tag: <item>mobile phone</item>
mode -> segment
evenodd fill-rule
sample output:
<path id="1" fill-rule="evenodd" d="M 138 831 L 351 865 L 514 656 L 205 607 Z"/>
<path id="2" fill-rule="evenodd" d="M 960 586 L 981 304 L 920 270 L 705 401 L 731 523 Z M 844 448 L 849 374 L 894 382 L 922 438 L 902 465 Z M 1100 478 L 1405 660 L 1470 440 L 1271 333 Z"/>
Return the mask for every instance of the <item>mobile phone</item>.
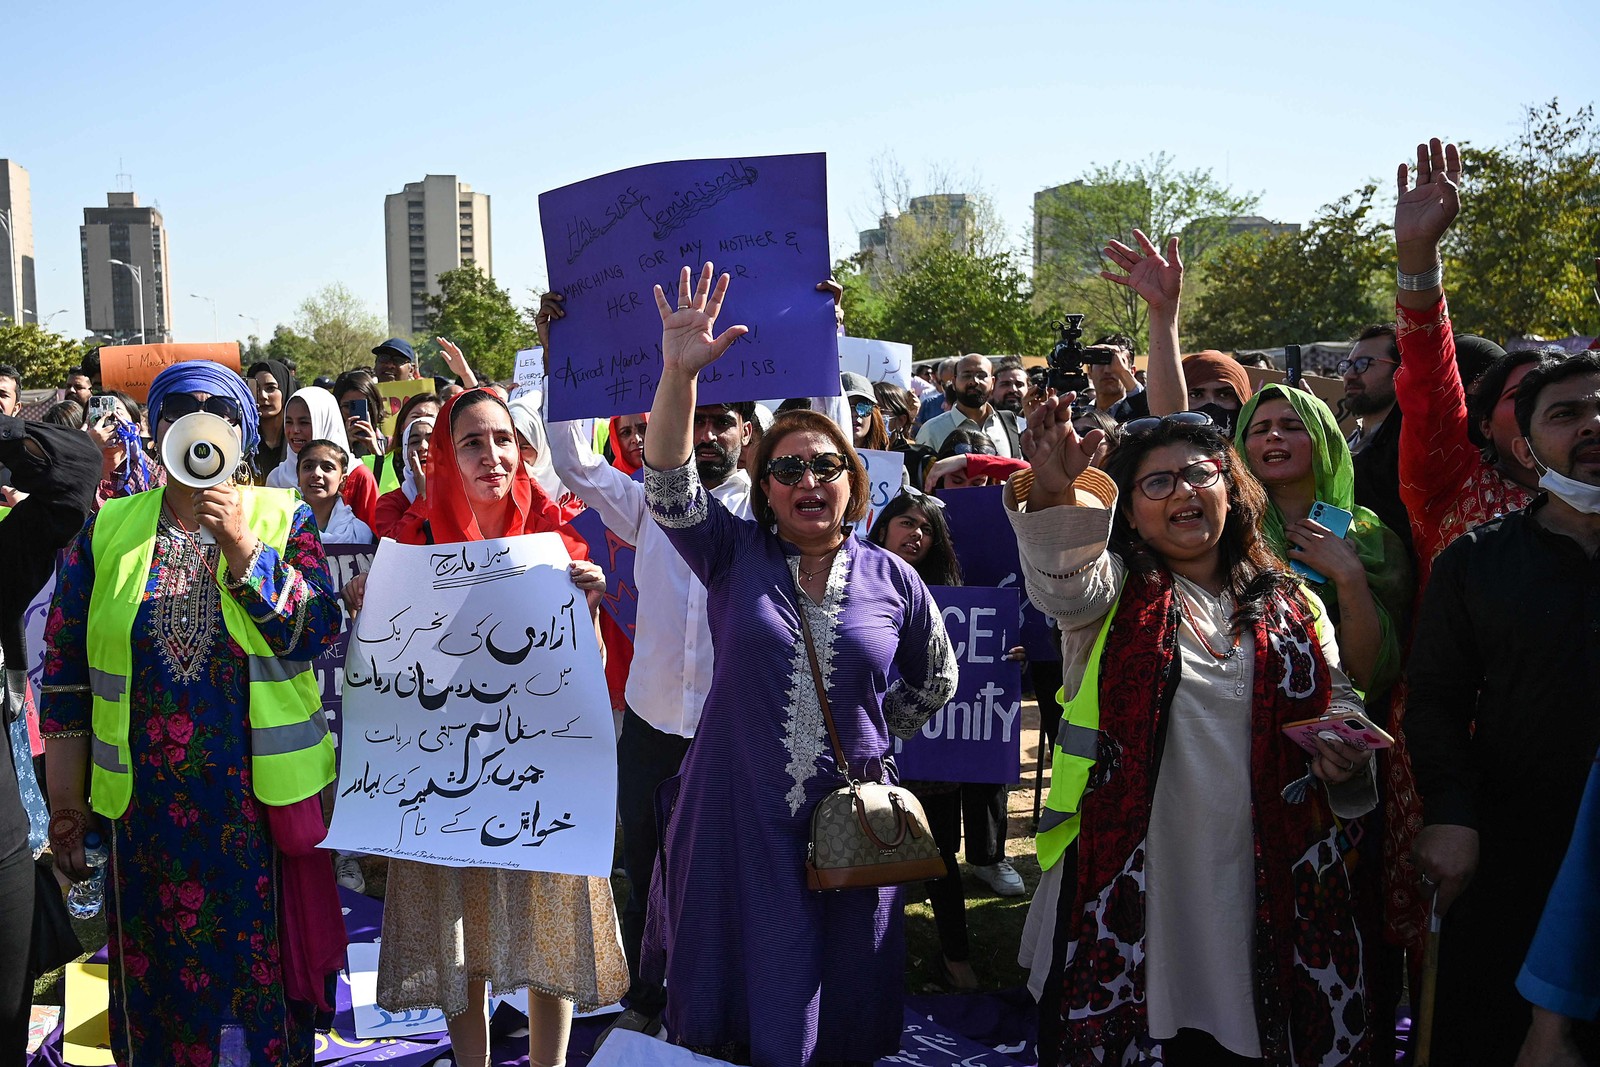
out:
<path id="1" fill-rule="evenodd" d="M 115 415 L 117 398 L 110 395 L 98 395 L 90 397 L 88 412 L 88 423 L 97 424 L 106 417 Z"/>
<path id="2" fill-rule="evenodd" d="M 1316 718 L 1288 724 L 1282 728 L 1285 735 L 1310 754 L 1317 754 L 1316 739 L 1339 740 L 1359 750 L 1390 748 L 1395 742 L 1390 735 L 1361 712 L 1354 709 L 1341 709 Z"/>
<path id="3" fill-rule="evenodd" d="M 1298 344 L 1290 344 L 1285 347 L 1285 384 L 1291 387 L 1298 387 L 1302 385 L 1303 379 L 1301 349 Z"/>
<path id="4" fill-rule="evenodd" d="M 1335 536 L 1341 538 L 1345 537 L 1354 518 L 1350 512 L 1319 500 L 1314 503 L 1307 518 L 1326 528 Z M 1289 565 L 1294 572 L 1314 583 L 1325 584 L 1328 579 L 1309 565 L 1297 560 L 1292 560 Z"/>
<path id="5" fill-rule="evenodd" d="M 354 398 L 348 401 L 349 409 L 347 418 L 351 418 L 368 421 L 370 417 L 369 402 L 364 398 Z"/>

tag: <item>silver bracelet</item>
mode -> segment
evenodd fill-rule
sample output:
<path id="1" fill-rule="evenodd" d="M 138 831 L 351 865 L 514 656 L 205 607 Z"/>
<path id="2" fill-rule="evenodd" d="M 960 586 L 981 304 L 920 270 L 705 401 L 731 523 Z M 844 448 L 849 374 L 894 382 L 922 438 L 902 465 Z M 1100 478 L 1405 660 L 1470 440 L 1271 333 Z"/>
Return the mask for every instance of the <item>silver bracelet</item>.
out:
<path id="1" fill-rule="evenodd" d="M 1417 274 L 1408 274 L 1397 269 L 1397 285 L 1400 290 L 1415 292 L 1431 290 L 1441 285 L 1443 272 L 1442 263 L 1437 263 L 1428 271 Z"/>

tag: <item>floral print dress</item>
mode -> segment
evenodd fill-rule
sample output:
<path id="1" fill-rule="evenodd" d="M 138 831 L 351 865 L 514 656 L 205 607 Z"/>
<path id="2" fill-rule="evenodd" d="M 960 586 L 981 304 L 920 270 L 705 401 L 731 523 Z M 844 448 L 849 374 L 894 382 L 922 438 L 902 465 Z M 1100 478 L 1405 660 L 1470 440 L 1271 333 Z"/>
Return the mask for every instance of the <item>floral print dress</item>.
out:
<path id="1" fill-rule="evenodd" d="M 112 856 L 105 905 L 110 946 L 111 1046 L 119 1064 L 211 1066 L 222 1062 L 281 1065 L 311 1064 L 314 1036 L 310 1006 L 286 999 L 280 966 L 278 865 L 265 814 L 250 788 L 246 653 L 227 634 L 220 597 L 234 595 L 280 657 L 301 660 L 317 657 L 338 631 L 340 615 L 311 511 L 301 504 L 283 557 L 263 544 L 246 578 L 223 591 L 212 574 L 223 567 L 218 547 L 172 525 L 164 514 L 158 527 L 149 581 L 132 629 L 131 745 L 133 785 L 130 807 L 111 827 Z M 93 519 L 69 549 L 46 628 L 45 685 L 73 687 L 87 684 L 86 623 L 94 580 Z M 88 693 L 55 691 L 44 697 L 45 736 L 87 735 L 93 717 Z"/>

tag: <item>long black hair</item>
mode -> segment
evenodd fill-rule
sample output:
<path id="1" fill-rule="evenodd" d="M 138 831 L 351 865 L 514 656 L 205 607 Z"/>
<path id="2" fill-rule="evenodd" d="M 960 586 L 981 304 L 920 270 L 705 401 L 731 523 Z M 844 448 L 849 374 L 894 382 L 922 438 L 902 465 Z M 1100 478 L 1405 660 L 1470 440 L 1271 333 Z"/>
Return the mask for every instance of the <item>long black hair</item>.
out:
<path id="1" fill-rule="evenodd" d="M 954 550 L 952 537 L 942 509 L 928 500 L 927 496 L 915 496 L 903 490 L 882 509 L 867 536 L 868 541 L 885 548 L 889 524 L 896 518 L 913 509 L 919 510 L 925 517 L 931 530 L 929 549 L 915 568 L 926 585 L 958 586 L 962 584 L 962 571 Z"/>
<path id="2" fill-rule="evenodd" d="M 1164 420 L 1153 431 L 1127 436 L 1105 461 L 1105 471 L 1117 484 L 1120 503 L 1112 521 L 1111 546 L 1124 560 L 1132 573 L 1150 578 L 1171 568 L 1136 535 L 1129 519 L 1138 470 L 1145 457 L 1157 449 L 1174 444 L 1190 445 L 1220 463 L 1227 500 L 1227 513 L 1219 544 L 1226 585 L 1237 605 L 1231 622 L 1237 631 L 1258 621 L 1275 595 L 1294 595 L 1299 584 L 1260 534 L 1260 522 L 1269 505 L 1265 489 L 1218 430 L 1211 426 Z"/>

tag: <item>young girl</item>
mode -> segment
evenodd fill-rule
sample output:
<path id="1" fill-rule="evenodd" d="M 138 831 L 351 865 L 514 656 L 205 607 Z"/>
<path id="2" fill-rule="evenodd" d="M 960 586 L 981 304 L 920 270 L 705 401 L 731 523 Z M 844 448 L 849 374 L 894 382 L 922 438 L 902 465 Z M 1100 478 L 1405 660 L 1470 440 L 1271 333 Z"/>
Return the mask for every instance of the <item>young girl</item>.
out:
<path id="1" fill-rule="evenodd" d="M 297 458 L 300 493 L 315 517 L 324 544 L 373 544 L 376 540 L 371 530 L 340 496 L 347 477 L 350 460 L 347 452 L 335 442 L 325 439 L 314 439 L 299 449 Z"/>
<path id="2" fill-rule="evenodd" d="M 337 404 L 329 391 L 316 387 L 306 387 L 297 391 L 284 405 L 285 455 L 279 466 L 268 474 L 266 485 L 277 488 L 297 488 L 299 484 L 298 453 L 310 442 L 318 439 L 331 441 L 349 455 L 353 454 Z M 342 497 L 362 522 L 371 528 L 377 503 L 377 483 L 370 470 L 360 463 L 347 470 Z"/>

